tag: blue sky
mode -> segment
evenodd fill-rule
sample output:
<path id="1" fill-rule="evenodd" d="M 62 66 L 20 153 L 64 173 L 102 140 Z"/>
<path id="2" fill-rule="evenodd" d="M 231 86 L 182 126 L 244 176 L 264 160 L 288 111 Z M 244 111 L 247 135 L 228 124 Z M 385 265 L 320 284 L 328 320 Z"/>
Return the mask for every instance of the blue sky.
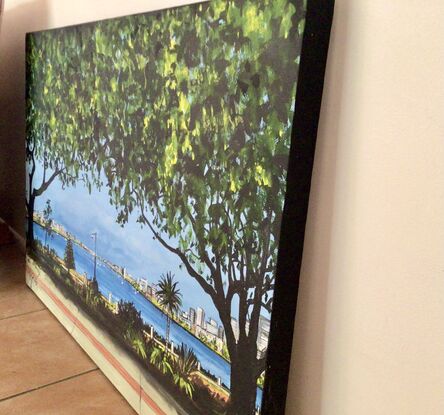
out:
<path id="1" fill-rule="evenodd" d="M 52 218 L 89 247 L 93 249 L 93 241 L 90 235 L 94 232 L 98 233 L 97 254 L 120 266 L 124 266 L 133 277 L 137 278 L 141 277 L 146 278 L 150 282 L 157 282 L 162 274 L 170 271 L 174 273 L 183 296 L 183 307 L 186 311 L 191 307 L 195 308 L 199 306 L 204 309 L 207 318 L 211 317 L 220 323 L 220 319 L 211 299 L 194 279 L 189 276 L 187 272 L 179 268 L 181 262 L 176 255 L 172 254 L 160 245 L 158 241 L 152 239 L 152 235 L 148 228 L 136 223 L 137 212 L 129 217 L 129 221 L 123 228 L 115 222 L 117 211 L 109 203 L 109 199 L 105 188 L 100 191 L 96 188 L 92 188 L 91 195 L 82 184 L 76 186 L 63 189 L 60 181 L 56 178 L 41 197 L 36 198 L 35 209 L 41 212 L 44 208 L 47 200 L 50 199 L 53 211 Z M 42 177 L 37 170 L 34 183 L 38 184 Z M 238 313 L 233 310 L 234 316 Z"/>

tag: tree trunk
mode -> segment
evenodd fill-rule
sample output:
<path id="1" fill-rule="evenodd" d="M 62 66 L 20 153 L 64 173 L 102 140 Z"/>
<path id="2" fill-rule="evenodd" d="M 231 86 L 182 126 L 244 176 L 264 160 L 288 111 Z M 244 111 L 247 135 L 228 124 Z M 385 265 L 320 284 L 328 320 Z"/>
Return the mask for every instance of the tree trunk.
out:
<path id="1" fill-rule="evenodd" d="M 31 194 L 29 197 L 29 200 L 27 206 L 27 241 L 29 246 L 32 246 L 34 241 L 34 224 L 33 219 L 35 200 L 35 196 Z"/>
<path id="2" fill-rule="evenodd" d="M 171 323 L 170 318 L 167 314 L 167 320 L 166 337 L 166 343 L 165 345 L 167 353 L 168 351 L 169 338 L 170 330 L 170 325 Z"/>
<path id="3" fill-rule="evenodd" d="M 227 415 L 255 415 L 255 407 L 257 386 L 256 365 L 252 362 L 255 362 L 255 355 L 252 356 L 252 351 L 238 344 L 237 353 L 231 358 L 230 401 Z"/>

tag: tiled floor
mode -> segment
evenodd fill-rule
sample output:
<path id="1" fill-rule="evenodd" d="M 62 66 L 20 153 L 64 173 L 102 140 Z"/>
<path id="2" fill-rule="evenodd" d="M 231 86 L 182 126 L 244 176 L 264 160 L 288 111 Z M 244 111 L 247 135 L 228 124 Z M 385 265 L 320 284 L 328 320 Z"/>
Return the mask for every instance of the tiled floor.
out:
<path id="1" fill-rule="evenodd" d="M 24 259 L 17 245 L 0 246 L 0 415 L 28 414 L 37 415 L 66 415 L 83 414 L 92 415 L 130 415 L 135 413 L 113 386 L 102 374 L 95 365 L 25 284 L 25 274 Z"/>

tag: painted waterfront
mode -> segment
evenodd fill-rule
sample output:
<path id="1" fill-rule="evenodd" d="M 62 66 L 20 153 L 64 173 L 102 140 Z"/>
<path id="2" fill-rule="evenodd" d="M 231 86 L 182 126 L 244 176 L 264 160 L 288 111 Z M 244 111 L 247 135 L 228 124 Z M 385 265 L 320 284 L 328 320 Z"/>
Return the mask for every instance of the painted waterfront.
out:
<path id="1" fill-rule="evenodd" d="M 98 260 L 96 276 L 101 294 L 115 302 L 122 300 L 132 302 L 137 310 L 141 312 L 141 316 L 145 323 L 153 326 L 160 335 L 165 336 L 166 322 L 165 314 L 161 311 L 140 293 L 120 275 Z M 192 348 L 200 362 L 203 369 L 221 380 L 226 387 L 230 389 L 230 364 L 223 358 L 178 324 L 172 321 L 170 336 L 171 341 L 176 345 L 185 344 Z M 94 257 L 79 245 L 74 244 L 74 251 L 76 271 L 81 274 L 86 274 L 88 279 L 92 279 L 94 266 Z M 54 250 L 59 257 L 63 258 L 66 245 L 66 239 L 58 233 L 54 233 L 46 241 L 49 248 Z M 45 239 L 45 230 L 36 223 L 34 229 L 35 237 L 43 243 Z M 256 406 L 260 406 L 262 399 L 262 390 L 257 387 Z"/>

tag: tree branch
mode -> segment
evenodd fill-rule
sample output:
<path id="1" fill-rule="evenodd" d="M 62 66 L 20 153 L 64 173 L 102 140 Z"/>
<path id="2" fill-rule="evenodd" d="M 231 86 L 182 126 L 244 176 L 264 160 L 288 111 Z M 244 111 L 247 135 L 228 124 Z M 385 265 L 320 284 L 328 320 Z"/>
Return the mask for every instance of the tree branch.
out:
<path id="1" fill-rule="evenodd" d="M 43 181 L 41 185 L 38 189 L 34 189 L 33 194 L 37 197 L 44 193 L 57 176 L 62 172 L 65 168 L 61 169 L 57 169 L 55 170 L 47 181 Z"/>
<path id="2" fill-rule="evenodd" d="M 214 302 L 216 300 L 217 294 L 213 287 L 193 268 L 185 254 L 178 249 L 168 244 L 154 228 L 146 216 L 142 209 L 141 211 L 141 215 L 144 221 L 148 226 L 155 237 L 167 250 L 177 255 L 181 259 L 187 270 L 190 275 L 196 280 L 206 293 L 210 295 Z"/>
<path id="3" fill-rule="evenodd" d="M 264 353 L 263 357 L 260 358 L 256 360 L 255 369 L 256 378 L 257 376 L 258 378 L 265 369 L 266 365 L 266 353 Z"/>
<path id="4" fill-rule="evenodd" d="M 198 249 L 200 257 L 201 256 L 205 263 L 208 267 L 209 268 L 212 275 L 216 273 L 216 269 L 207 254 L 204 247 L 201 247 L 199 243 L 198 245 Z M 191 214 L 187 213 L 188 218 L 190 221 L 192 225 L 195 234 L 197 234 L 198 233 L 196 227 L 197 226 L 195 221 Z"/>
<path id="5" fill-rule="evenodd" d="M 239 294 L 241 292 L 244 287 L 244 286 L 242 282 L 237 280 L 234 280 L 230 282 L 226 297 L 226 302 L 230 304 L 235 293 Z"/>
<path id="6" fill-rule="evenodd" d="M 251 341 L 257 341 L 258 332 L 258 328 L 260 313 L 262 306 L 262 283 L 261 279 L 258 279 L 257 284 L 255 288 L 253 303 L 253 310 L 251 314 L 250 324 L 249 331 L 248 335 Z"/>

